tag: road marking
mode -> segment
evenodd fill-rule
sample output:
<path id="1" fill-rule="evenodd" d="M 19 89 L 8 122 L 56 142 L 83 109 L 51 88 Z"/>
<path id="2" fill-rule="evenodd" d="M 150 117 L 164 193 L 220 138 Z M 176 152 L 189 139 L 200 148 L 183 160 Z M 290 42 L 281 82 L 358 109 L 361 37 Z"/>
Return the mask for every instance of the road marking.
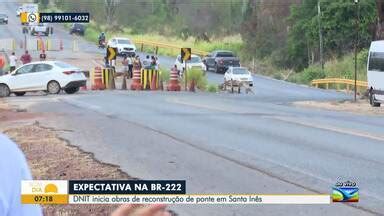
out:
<path id="1" fill-rule="evenodd" d="M 269 116 L 268 118 L 276 119 L 277 120 L 300 125 L 307 127 L 331 131 L 338 133 L 344 134 L 361 137 L 375 140 L 384 142 L 384 136 L 373 134 L 367 132 L 359 131 L 351 129 L 336 127 L 334 126 L 317 124 L 313 122 L 310 123 L 302 121 L 291 119 L 286 117 L 276 116 Z"/>
<path id="2" fill-rule="evenodd" d="M 211 110 L 224 112 L 238 114 L 248 114 L 248 112 L 241 112 L 232 110 L 224 109 L 226 108 L 215 107 L 208 105 L 202 104 L 198 104 L 185 101 L 181 101 L 180 99 L 174 98 L 168 98 L 170 99 L 166 99 L 166 101 L 177 104 L 183 105 L 190 106 L 198 108 L 208 109 Z"/>
<path id="3" fill-rule="evenodd" d="M 265 113 L 264 117 L 267 118 L 271 118 L 276 120 L 283 121 L 288 123 L 292 123 L 308 127 L 325 130 L 331 131 L 339 133 L 371 139 L 379 141 L 384 142 L 384 136 L 379 135 L 361 131 L 359 131 L 351 129 L 343 128 L 327 125 L 315 124 L 312 122 L 310 123 L 289 118 L 280 116 L 273 116 L 269 113 Z M 249 112 L 236 111 L 232 111 L 224 108 L 210 106 L 208 105 L 192 103 L 180 100 L 175 98 L 172 98 L 167 100 L 167 101 L 178 104 L 201 108 L 212 110 L 236 114 L 253 114 Z"/>

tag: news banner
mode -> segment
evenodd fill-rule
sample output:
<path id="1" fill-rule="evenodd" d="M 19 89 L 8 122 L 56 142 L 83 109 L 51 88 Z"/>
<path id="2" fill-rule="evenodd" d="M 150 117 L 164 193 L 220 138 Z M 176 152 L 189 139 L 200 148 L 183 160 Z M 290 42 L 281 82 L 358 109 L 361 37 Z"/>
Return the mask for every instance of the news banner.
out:
<path id="1" fill-rule="evenodd" d="M 338 182 L 333 186 L 331 195 L 327 194 L 186 194 L 186 180 L 32 180 L 30 181 L 22 181 L 21 186 L 21 202 L 24 204 L 122 204 L 126 203 L 137 204 L 238 204 L 329 204 L 333 202 L 358 202 L 359 198 L 358 191 L 359 190 L 355 183 L 350 181 Z"/>

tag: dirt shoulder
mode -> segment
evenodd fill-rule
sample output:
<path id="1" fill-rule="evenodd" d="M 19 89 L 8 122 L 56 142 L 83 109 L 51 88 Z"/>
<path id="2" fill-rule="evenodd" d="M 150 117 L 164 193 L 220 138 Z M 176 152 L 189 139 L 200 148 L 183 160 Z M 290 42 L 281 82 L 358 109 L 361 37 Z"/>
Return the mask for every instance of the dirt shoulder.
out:
<path id="1" fill-rule="evenodd" d="M 384 107 L 371 107 L 367 100 L 358 100 L 357 102 L 349 101 L 331 101 L 327 102 L 311 101 L 304 101 L 294 102 L 293 105 L 299 107 L 322 109 L 336 111 L 349 112 L 364 115 L 384 115 Z"/>
<path id="2" fill-rule="evenodd" d="M 39 119 L 48 117 L 41 114 L 35 114 L 13 109 L 6 104 L 0 99 L 0 132 L 4 133 L 17 143 L 24 153 L 26 157 L 34 179 L 53 179 L 57 180 L 78 179 L 133 179 L 128 175 L 121 171 L 119 167 L 101 162 L 95 159 L 92 154 L 84 152 L 78 148 L 70 144 L 67 140 L 60 138 L 58 132 L 51 128 L 46 128 L 39 124 Z M 49 216 L 60 215 L 108 215 L 116 207 L 111 205 L 47 205 L 43 207 L 44 214 Z"/>

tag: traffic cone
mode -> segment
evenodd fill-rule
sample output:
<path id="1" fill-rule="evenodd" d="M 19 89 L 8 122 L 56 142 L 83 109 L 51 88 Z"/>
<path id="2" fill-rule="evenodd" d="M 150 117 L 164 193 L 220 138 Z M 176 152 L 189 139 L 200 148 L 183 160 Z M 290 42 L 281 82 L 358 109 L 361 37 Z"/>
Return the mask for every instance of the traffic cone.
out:
<path id="1" fill-rule="evenodd" d="M 133 75 L 132 82 L 131 87 L 130 85 L 131 90 L 142 90 L 143 87 L 141 83 L 141 73 L 140 69 L 134 69 L 133 71 Z"/>
<path id="2" fill-rule="evenodd" d="M 181 89 L 181 87 L 179 83 L 179 78 L 178 71 L 176 69 L 172 69 L 170 73 L 170 79 L 167 86 L 167 91 L 180 91 Z M 162 86 L 162 83 L 161 84 Z"/>

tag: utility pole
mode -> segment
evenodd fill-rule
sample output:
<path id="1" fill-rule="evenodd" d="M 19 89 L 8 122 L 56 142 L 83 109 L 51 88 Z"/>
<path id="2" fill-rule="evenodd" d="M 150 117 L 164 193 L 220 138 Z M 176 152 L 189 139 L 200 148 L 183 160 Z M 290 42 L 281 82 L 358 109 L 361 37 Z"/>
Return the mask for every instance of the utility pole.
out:
<path id="1" fill-rule="evenodd" d="M 318 2 L 318 17 L 319 33 L 319 38 L 320 54 L 320 62 L 322 70 L 323 73 L 324 71 L 324 65 L 323 48 L 323 38 L 321 26 L 321 9 L 320 0 Z"/>
<path id="2" fill-rule="evenodd" d="M 359 11 L 359 0 L 354 0 L 356 13 L 356 38 L 354 50 L 354 54 L 355 58 L 354 59 L 355 63 L 354 80 L 354 100 L 356 103 L 357 99 L 357 55 L 359 40 L 359 22 L 360 18 Z"/>

